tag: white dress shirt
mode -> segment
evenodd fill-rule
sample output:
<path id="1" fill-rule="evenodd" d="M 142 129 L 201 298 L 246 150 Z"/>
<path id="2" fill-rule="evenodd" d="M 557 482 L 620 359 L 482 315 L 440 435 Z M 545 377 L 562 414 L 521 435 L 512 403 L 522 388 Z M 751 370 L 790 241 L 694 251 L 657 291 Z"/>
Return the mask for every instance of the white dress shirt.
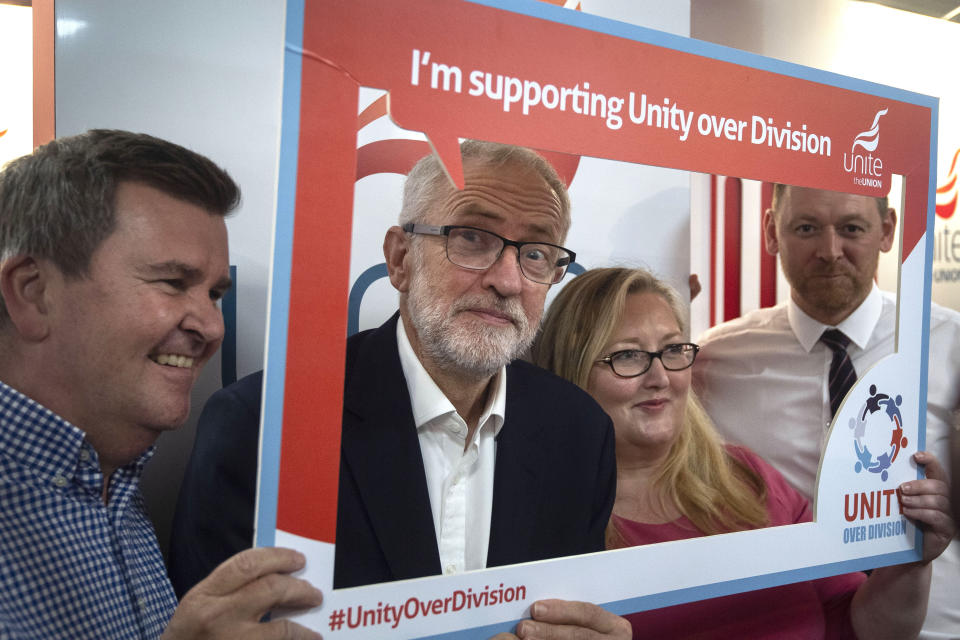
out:
<path id="1" fill-rule="evenodd" d="M 752 448 L 782 473 L 791 484 L 811 499 L 831 417 L 829 403 L 828 374 L 833 352 L 818 339 L 827 326 L 807 316 L 792 300 L 772 308 L 761 309 L 706 331 L 700 338 L 701 351 L 694 368 L 694 384 L 706 409 L 724 438 Z M 953 411 L 960 405 L 960 313 L 932 304 L 930 326 L 926 448 L 950 471 L 949 443 Z M 837 327 L 852 340 L 847 350 L 858 376 L 892 351 L 896 324 L 896 299 L 874 287 L 864 302 Z M 922 638 L 960 638 L 960 543 L 956 539 L 935 563 L 931 598 Z"/>
<path id="2" fill-rule="evenodd" d="M 443 574 L 450 574 L 485 568 L 489 541 L 496 448 L 495 438 L 504 423 L 506 388 L 506 371 L 503 367 L 492 380 L 487 400 L 471 442 L 465 442 L 469 427 L 426 371 L 412 349 L 401 321 L 397 323 L 397 336 L 400 359 L 411 400 L 414 422 L 417 428 Z"/>

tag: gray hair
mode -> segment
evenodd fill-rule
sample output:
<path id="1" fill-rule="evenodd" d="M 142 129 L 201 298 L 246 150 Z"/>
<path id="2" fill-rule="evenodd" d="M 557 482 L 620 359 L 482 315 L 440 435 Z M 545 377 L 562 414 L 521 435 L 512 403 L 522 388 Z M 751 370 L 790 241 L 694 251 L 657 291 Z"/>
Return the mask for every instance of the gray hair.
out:
<path id="1" fill-rule="evenodd" d="M 240 189 L 227 173 L 207 158 L 173 143 L 144 134 L 100 129 L 55 140 L 40 147 L 30 154 L 11 161 L 0 174 L 0 264 L 16 255 L 30 255 L 53 262 L 66 276 L 79 278 L 86 275 L 94 252 L 116 227 L 115 195 L 118 184 L 126 181 L 143 183 L 176 198 L 201 207 L 213 215 L 225 216 L 239 204 Z M 7 316 L 5 305 L 0 297 L 0 324 Z"/>
<path id="2" fill-rule="evenodd" d="M 471 160 L 496 168 L 509 165 L 534 171 L 544 179 L 555 193 L 561 204 L 561 243 L 565 238 L 570 226 L 570 205 L 566 187 L 551 164 L 539 154 L 528 148 L 486 141 L 466 140 L 460 146 L 463 163 Z M 424 222 L 431 208 L 439 197 L 452 187 L 437 154 L 429 154 L 417 162 L 408 175 L 404 186 L 402 206 L 399 218 L 400 225 L 412 222 Z"/>

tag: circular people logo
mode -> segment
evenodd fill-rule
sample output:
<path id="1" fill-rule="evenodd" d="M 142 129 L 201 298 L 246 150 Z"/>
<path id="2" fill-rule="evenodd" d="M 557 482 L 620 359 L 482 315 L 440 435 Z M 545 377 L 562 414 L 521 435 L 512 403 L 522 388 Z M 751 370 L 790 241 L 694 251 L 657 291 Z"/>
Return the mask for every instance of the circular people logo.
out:
<path id="1" fill-rule="evenodd" d="M 902 403 L 902 395 L 897 395 L 893 398 L 886 394 L 878 392 L 876 385 L 871 385 L 869 389 L 870 395 L 855 417 L 850 419 L 849 427 L 854 432 L 854 445 L 857 462 L 854 467 L 857 473 L 864 471 L 880 475 L 882 482 L 888 479 L 888 470 L 899 454 L 900 450 L 907 446 L 908 440 L 904 435 L 902 424 L 902 416 L 899 408 Z"/>

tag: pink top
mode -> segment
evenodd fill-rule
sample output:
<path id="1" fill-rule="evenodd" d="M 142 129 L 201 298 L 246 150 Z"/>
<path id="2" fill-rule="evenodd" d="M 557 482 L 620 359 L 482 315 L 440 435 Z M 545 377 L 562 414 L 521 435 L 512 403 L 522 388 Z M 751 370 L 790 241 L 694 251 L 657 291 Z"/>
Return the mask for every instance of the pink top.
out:
<path id="1" fill-rule="evenodd" d="M 785 639 L 855 638 L 850 619 L 850 607 L 853 595 L 866 576 L 859 572 L 721 597 L 632 614 L 625 616 L 631 623 L 635 638 L 695 638 L 699 639 L 758 638 Z M 808 501 L 787 483 L 777 471 L 749 449 L 728 445 L 728 451 L 760 474 L 767 486 L 767 509 L 771 527 L 811 521 L 812 515 Z M 612 548 L 644 545 L 703 536 L 685 516 L 666 524 L 644 524 L 613 515 L 612 522 L 623 541 Z"/>

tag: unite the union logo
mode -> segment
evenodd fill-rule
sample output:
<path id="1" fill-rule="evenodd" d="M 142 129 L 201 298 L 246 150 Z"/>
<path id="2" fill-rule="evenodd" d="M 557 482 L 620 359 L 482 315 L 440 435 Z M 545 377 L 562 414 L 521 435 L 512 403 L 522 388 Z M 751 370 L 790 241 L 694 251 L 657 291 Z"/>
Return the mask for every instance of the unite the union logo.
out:
<path id="1" fill-rule="evenodd" d="M 870 128 L 857 134 L 853 140 L 849 154 L 845 152 L 843 156 L 843 165 L 845 172 L 853 174 L 853 183 L 863 186 L 882 187 L 882 160 L 877 156 L 873 155 L 880 143 L 880 118 L 888 113 L 888 108 L 882 108 L 876 113 Z M 858 147 L 863 152 L 858 152 Z"/>
<path id="2" fill-rule="evenodd" d="M 869 389 L 870 395 L 849 423 L 849 428 L 853 431 L 856 460 L 854 468 L 857 473 L 866 472 L 879 474 L 882 481 L 886 481 L 888 477 L 888 470 L 897 458 L 902 448 L 907 446 L 908 440 L 904 435 L 902 415 L 900 409 L 902 402 L 902 396 L 898 394 L 894 397 L 878 391 L 876 385 L 870 385 Z"/>
<path id="3" fill-rule="evenodd" d="M 934 239 L 933 262 L 933 283 L 953 288 L 960 285 L 960 230 L 956 229 L 954 217 L 960 200 L 960 169 L 957 164 L 960 159 L 960 146 L 953 154 L 947 178 L 936 190 L 935 212 L 937 216 Z"/>
<path id="4" fill-rule="evenodd" d="M 858 146 L 863 148 L 868 153 L 875 151 L 879 143 L 879 121 L 882 116 L 887 114 L 888 109 L 881 109 L 875 116 L 870 129 L 859 134 L 855 138 L 851 148 L 852 153 Z"/>
<path id="5" fill-rule="evenodd" d="M 946 181 L 936 189 L 936 198 L 935 211 L 937 216 L 942 219 L 948 219 L 952 217 L 957 208 L 958 202 L 958 193 L 960 193 L 960 188 L 958 188 L 958 175 L 957 166 L 960 155 L 960 146 L 954 153 Z"/>

